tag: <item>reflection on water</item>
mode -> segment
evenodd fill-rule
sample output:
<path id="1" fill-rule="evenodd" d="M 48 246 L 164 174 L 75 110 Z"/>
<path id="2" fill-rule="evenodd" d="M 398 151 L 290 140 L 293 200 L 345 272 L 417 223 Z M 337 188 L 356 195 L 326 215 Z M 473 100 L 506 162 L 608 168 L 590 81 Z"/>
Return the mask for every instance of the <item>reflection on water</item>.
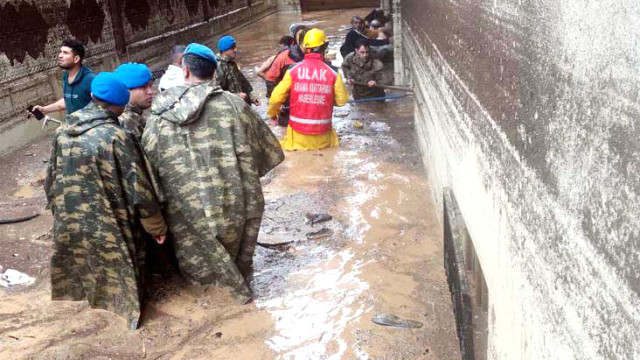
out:
<path id="1" fill-rule="evenodd" d="M 301 270 L 290 275 L 289 281 L 294 289 L 298 284 L 300 288 L 280 297 L 269 300 L 257 305 L 270 311 L 275 320 L 278 333 L 267 341 L 268 345 L 285 359 L 341 359 L 347 349 L 347 344 L 341 335 L 350 321 L 357 319 L 365 311 L 364 306 L 356 304 L 357 297 L 368 289 L 369 285 L 358 278 L 362 261 L 353 259 L 355 255 L 349 250 L 344 250 L 331 256 L 324 266 Z M 333 349 L 332 353 L 327 353 L 329 349 Z"/>

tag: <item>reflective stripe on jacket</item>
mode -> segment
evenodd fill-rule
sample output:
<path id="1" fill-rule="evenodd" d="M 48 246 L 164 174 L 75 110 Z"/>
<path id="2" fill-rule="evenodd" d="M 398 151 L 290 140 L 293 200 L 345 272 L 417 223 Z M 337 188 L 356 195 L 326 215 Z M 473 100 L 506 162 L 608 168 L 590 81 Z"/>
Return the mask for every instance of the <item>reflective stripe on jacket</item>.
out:
<path id="1" fill-rule="evenodd" d="M 323 62 L 320 54 L 306 54 L 303 62 L 296 65 L 288 71 L 283 79 L 274 90 L 269 102 L 268 115 L 273 118 L 277 116 L 281 105 L 290 95 L 290 126 L 297 132 L 310 135 L 324 134 L 331 129 L 333 106 L 343 106 L 347 103 L 348 97 L 347 91 L 341 76 L 332 68 Z"/>

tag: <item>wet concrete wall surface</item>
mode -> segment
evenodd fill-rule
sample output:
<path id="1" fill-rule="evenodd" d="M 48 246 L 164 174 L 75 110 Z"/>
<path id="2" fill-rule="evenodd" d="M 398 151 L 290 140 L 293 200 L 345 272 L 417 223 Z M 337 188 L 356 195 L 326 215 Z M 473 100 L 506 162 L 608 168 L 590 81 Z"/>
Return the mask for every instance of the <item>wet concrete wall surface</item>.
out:
<path id="1" fill-rule="evenodd" d="M 477 1 L 409 0 L 395 3 L 401 15 L 402 64 L 416 89 L 416 116 L 423 154 L 433 186 L 435 201 L 440 203 L 443 186 L 452 186 L 472 238 L 487 281 L 489 293 L 489 359 L 630 359 L 640 357 L 640 300 L 640 253 L 638 213 L 640 188 L 638 131 L 640 78 L 640 4 L 622 0 L 592 1 Z"/>
<path id="2" fill-rule="evenodd" d="M 61 97 L 61 82 L 62 70 L 57 67 L 57 56 L 62 40 L 68 37 L 80 38 L 86 45 L 87 55 L 85 63 L 95 71 L 108 71 L 124 60 L 146 62 L 152 69 L 163 68 L 167 62 L 169 48 L 178 43 L 203 42 L 211 46 L 222 32 L 275 11 L 277 4 L 272 0 L 182 0 L 178 1 L 160 0 L 78 0 L 16 1 L 0 0 L 0 135 L 8 141 L 0 141 L 0 153 L 11 146 L 22 144 L 41 134 L 36 125 L 25 122 L 24 110 L 27 105 L 49 103 Z"/>

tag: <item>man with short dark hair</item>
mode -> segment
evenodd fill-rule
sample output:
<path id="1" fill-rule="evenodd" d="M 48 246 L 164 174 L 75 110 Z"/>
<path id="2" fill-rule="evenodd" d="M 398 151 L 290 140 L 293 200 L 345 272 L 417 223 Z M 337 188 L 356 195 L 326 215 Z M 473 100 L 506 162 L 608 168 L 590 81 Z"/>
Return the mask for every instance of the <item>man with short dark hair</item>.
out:
<path id="1" fill-rule="evenodd" d="M 219 52 L 217 56 L 217 69 L 215 79 L 217 83 L 222 89 L 235 94 L 244 99 L 246 103 L 250 105 L 254 103 L 259 105 L 259 99 L 251 99 L 252 86 L 238 67 L 236 62 L 237 56 L 237 44 L 235 38 L 229 35 L 220 38 L 217 45 Z"/>
<path id="2" fill-rule="evenodd" d="M 160 91 L 164 91 L 171 87 L 184 85 L 184 79 L 182 69 L 182 56 L 186 47 L 182 45 L 175 45 L 172 49 L 169 60 L 169 65 L 166 71 L 161 78 L 159 82 L 158 89 Z"/>
<path id="3" fill-rule="evenodd" d="M 80 41 L 75 39 L 67 39 L 63 41 L 58 58 L 58 65 L 65 70 L 63 77 L 63 98 L 51 104 L 44 106 L 36 105 L 32 110 L 38 110 L 45 114 L 66 109 L 67 115 L 85 107 L 91 100 L 91 84 L 95 74 L 87 67 L 83 65 L 83 61 L 85 54 L 84 44 Z"/>
<path id="4" fill-rule="evenodd" d="M 366 98 L 372 98 L 385 97 L 385 90 L 374 86 L 381 85 L 384 81 L 383 74 L 384 65 L 380 60 L 374 59 L 371 55 L 371 50 L 369 44 L 363 41 L 358 41 L 356 45 L 356 50 L 350 54 L 343 60 L 342 67 L 343 72 L 347 80 L 347 83 L 353 86 L 352 93 L 354 99 L 358 100 Z"/>
<path id="5" fill-rule="evenodd" d="M 378 36 L 378 30 L 374 30 L 366 29 L 364 20 L 358 16 L 353 16 L 351 20 L 352 29 L 347 34 L 344 42 L 340 49 L 341 54 L 344 58 L 355 50 L 356 42 L 360 40 L 365 42 L 372 46 L 382 46 L 389 45 L 389 40 L 380 40 L 376 39 Z"/>
<path id="6" fill-rule="evenodd" d="M 153 172 L 158 176 L 167 204 L 165 216 L 169 226 L 180 270 L 190 280 L 201 285 L 214 284 L 229 286 L 242 295 L 249 295 L 248 283 L 251 277 L 253 257 L 264 208 L 264 200 L 260 182 L 260 178 L 284 160 L 284 155 L 276 138 L 262 119 L 244 100 L 223 90 L 212 81 L 218 63 L 212 50 L 202 44 L 191 44 L 186 48 L 183 58 L 185 85 L 171 88 L 156 96 L 142 138 L 142 145 L 151 163 Z"/>
<path id="7" fill-rule="evenodd" d="M 167 228 L 145 171 L 138 148 L 118 123 L 118 119 L 129 99 L 129 91 L 114 73 L 100 73 L 93 82 L 91 89 L 94 99 L 84 108 L 67 116 L 66 121 L 56 131 L 45 182 L 45 193 L 54 218 L 53 233 L 53 254 L 51 260 L 51 291 L 53 300 L 88 300 L 90 307 L 111 311 L 127 319 L 129 328 L 133 330 L 138 327 L 142 307 L 143 287 L 143 269 L 145 245 L 135 224 L 139 221 L 144 229 L 159 243 L 164 242 Z"/>

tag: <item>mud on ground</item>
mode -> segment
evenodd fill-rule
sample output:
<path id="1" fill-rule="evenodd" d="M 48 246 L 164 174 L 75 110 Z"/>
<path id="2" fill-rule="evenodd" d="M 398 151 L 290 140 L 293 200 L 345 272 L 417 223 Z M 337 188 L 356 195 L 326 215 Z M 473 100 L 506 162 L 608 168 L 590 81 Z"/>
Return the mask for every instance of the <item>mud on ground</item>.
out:
<path id="1" fill-rule="evenodd" d="M 50 302 L 49 268 L 52 216 L 47 212 L 41 184 L 49 151 L 49 139 L 42 139 L 0 159 L 0 219 L 38 212 L 42 215 L 28 222 L 0 226 L 0 266 L 16 269 L 36 278 L 36 283 L 28 287 L 0 288 L 0 358 L 21 359 L 460 359 L 449 295 L 442 264 L 441 225 L 438 221 L 414 137 L 412 99 L 406 99 L 385 104 L 357 104 L 336 110 L 335 126 L 342 141 L 339 149 L 289 153 L 284 163 L 263 179 L 266 208 L 259 241 L 270 247 L 257 247 L 254 281 L 255 302 L 244 306 L 222 289 L 192 287 L 176 276 L 169 278 L 153 277 L 140 330 L 128 331 L 124 320 L 108 312 L 91 309 L 81 302 Z M 275 42 L 295 18 L 278 13 L 236 34 L 240 44 Z M 333 40 L 344 36 L 350 13 L 318 12 L 305 19 L 327 29 Z M 424 323 L 420 329 L 399 329 L 372 324 L 371 317 L 381 311 Z M 257 52 L 246 54 L 246 65 L 250 70 L 268 55 L 268 49 L 256 46 Z M 306 213 L 329 213 L 334 219 L 313 226 L 307 222 Z M 310 239 L 306 234 L 326 228 L 329 235 Z M 246 69 L 256 89 L 263 88 L 250 71 Z M 264 104 L 257 111 L 265 113 Z"/>

